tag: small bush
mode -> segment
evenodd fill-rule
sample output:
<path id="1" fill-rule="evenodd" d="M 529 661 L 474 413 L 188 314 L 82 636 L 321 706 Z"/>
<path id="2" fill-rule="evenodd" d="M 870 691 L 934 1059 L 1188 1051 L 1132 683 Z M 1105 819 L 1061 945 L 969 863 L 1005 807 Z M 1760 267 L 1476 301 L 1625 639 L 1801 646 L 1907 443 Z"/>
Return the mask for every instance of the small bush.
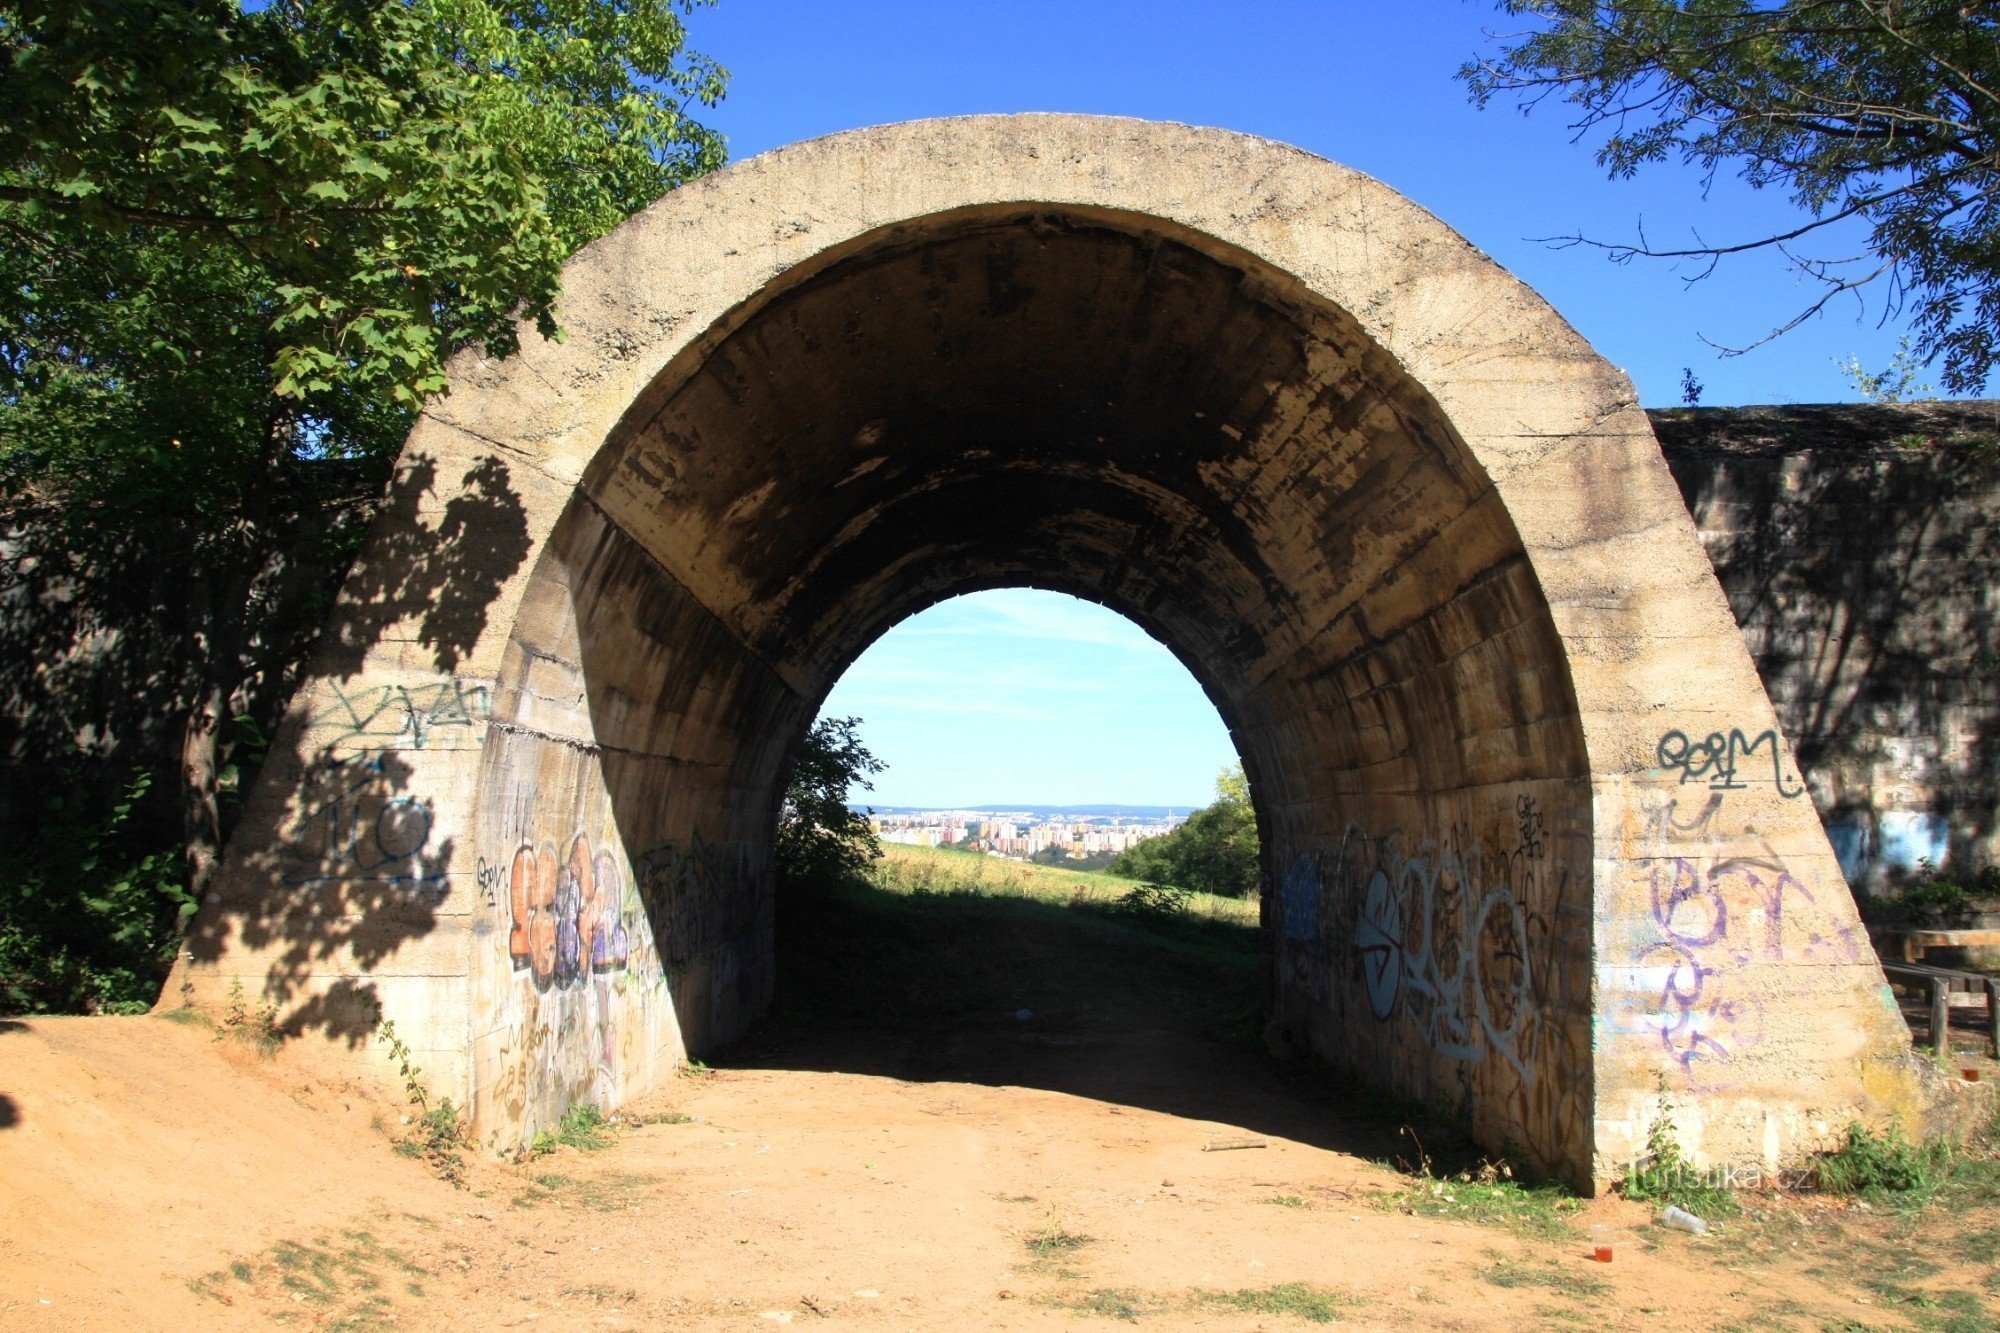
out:
<path id="1" fill-rule="evenodd" d="M 1189 890 L 1169 885 L 1145 883 L 1133 888 L 1116 899 L 1112 909 L 1115 913 L 1146 919 L 1180 919 L 1191 914 L 1193 895 Z"/>
<path id="2" fill-rule="evenodd" d="M 1949 1149 L 1942 1144 L 1914 1145 L 1906 1139 L 1899 1123 L 1893 1121 L 1879 1137 L 1857 1121 L 1848 1123 L 1840 1146 L 1814 1161 L 1814 1181 L 1823 1192 L 1869 1198 L 1892 1196 L 1927 1198 L 1940 1184 Z"/>
<path id="3" fill-rule="evenodd" d="M 224 1014 L 214 1031 L 215 1040 L 232 1039 L 252 1046 L 265 1055 L 273 1053 L 283 1041 L 283 1035 L 277 1024 L 277 1003 L 267 997 L 258 1004 L 254 1011 L 248 1005 L 240 978 L 233 977 Z"/>
<path id="4" fill-rule="evenodd" d="M 0 1014 L 74 1013 L 129 1014 L 146 1012 L 157 998 L 187 920 L 196 909 L 173 838 L 160 833 L 162 802 L 150 773 L 138 769 L 108 800 L 93 789 L 90 761 L 77 754 L 41 774 L 39 809 L 0 848 Z"/>
<path id="5" fill-rule="evenodd" d="M 1886 922 L 1908 922 L 1940 917 L 1963 916 L 1973 911 L 1982 903 L 2000 899 L 2000 867 L 1987 867 L 1967 881 L 1940 875 L 1932 864 L 1928 861 L 1920 863 L 1919 878 L 1903 887 L 1895 898 L 1867 898 L 1863 900 L 1864 915 L 1872 920 Z"/>
<path id="6" fill-rule="evenodd" d="M 615 1130 L 599 1109 L 593 1105 L 580 1103 L 567 1108 L 555 1130 L 544 1130 L 536 1135 L 530 1146 L 531 1153 L 538 1156 L 552 1153 L 557 1147 L 564 1146 L 583 1151 L 596 1151 L 610 1146 L 616 1142 Z"/>

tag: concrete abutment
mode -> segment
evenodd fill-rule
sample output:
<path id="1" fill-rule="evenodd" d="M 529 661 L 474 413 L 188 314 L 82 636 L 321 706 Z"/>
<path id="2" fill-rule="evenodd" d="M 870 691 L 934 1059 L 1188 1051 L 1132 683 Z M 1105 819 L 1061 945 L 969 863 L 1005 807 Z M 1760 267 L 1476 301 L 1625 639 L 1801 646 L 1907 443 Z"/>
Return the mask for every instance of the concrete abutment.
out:
<path id="1" fill-rule="evenodd" d="M 940 598 L 1025 583 L 1096 599 L 1147 627 L 1191 668 L 1230 725 L 1261 812 L 1276 1012 L 1324 1056 L 1403 1096 L 1453 1108 L 1480 1138 L 1583 1185 L 1602 1184 L 1640 1147 L 1664 1088 L 1691 1149 L 1709 1161 L 1774 1165 L 1824 1141 L 1849 1118 L 1918 1113 L 1907 1038 L 1756 673 L 1631 387 L 1534 295 L 1422 210 L 1371 180 L 1284 146 L 1220 132 L 1107 118 L 1024 116 L 925 122 L 841 135 L 750 160 L 676 192 L 578 255 L 565 274 L 565 340 L 494 363 L 466 356 L 405 447 L 397 496 L 355 574 L 191 938 L 183 975 L 211 997 L 235 979 L 357 1050 L 385 1014 L 496 1142 L 525 1139 L 579 1099 L 615 1105 L 749 1023 L 771 994 L 771 841 L 785 760 L 836 677 L 881 631 Z"/>

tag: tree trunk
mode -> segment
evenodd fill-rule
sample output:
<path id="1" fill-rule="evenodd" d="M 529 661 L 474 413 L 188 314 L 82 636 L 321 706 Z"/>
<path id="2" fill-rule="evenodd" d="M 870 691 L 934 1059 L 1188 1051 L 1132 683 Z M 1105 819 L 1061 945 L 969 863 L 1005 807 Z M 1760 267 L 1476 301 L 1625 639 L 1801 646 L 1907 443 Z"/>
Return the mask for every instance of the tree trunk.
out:
<path id="1" fill-rule="evenodd" d="M 184 856 L 189 890 L 197 902 L 204 901 L 219 864 L 222 841 L 219 792 L 221 726 L 228 697 L 211 671 L 185 725 L 181 761 L 184 819 Z"/>

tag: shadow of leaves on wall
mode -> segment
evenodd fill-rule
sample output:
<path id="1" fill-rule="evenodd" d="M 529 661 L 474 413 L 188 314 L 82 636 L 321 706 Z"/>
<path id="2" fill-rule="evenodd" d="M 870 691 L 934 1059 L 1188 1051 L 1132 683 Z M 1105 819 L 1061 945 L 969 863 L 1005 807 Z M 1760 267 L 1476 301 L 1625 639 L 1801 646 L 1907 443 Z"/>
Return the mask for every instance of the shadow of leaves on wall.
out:
<path id="1" fill-rule="evenodd" d="M 216 902 L 198 916 L 182 947 L 197 963 L 217 960 L 231 941 L 265 959 L 265 977 L 259 996 L 285 1009 L 283 1029 L 294 1035 L 313 1028 L 357 1046 L 374 1030 L 383 1007 L 375 983 L 339 973 L 367 974 L 435 929 L 448 886 L 454 839 L 435 836 L 432 804 L 414 791 L 412 766 L 395 751 L 356 754 L 275 755 L 233 844 Z M 315 973 L 338 978 L 308 990 Z"/>
<path id="2" fill-rule="evenodd" d="M 314 660 L 318 693 L 295 702 L 230 844 L 218 891 L 194 921 L 183 948 L 197 964 L 243 949 L 264 962 L 261 998 L 279 1004 L 286 1035 L 317 1031 L 355 1047 L 366 1042 L 379 1024 L 394 975 L 371 975 L 399 957 L 398 973 L 451 973 L 463 960 L 442 960 L 433 968 L 411 955 L 437 927 L 458 846 L 439 826 L 435 794 L 425 789 L 417 758 L 427 747 L 462 746 L 477 737 L 469 728 L 447 738 L 352 708 L 352 700 L 381 693 L 352 683 L 376 647 L 398 633 L 415 639 L 440 674 L 455 671 L 483 633 L 494 601 L 526 557 L 530 545 L 525 509 L 502 461 L 482 458 L 464 473 L 461 489 L 439 509 L 429 503 L 438 482 L 436 460 L 414 454 L 401 469 Z M 311 725 L 322 694 L 338 689 L 355 721 L 345 733 Z M 470 696 L 447 685 L 441 688 L 458 700 Z M 423 692 L 402 690 L 405 702 Z"/>
<path id="3" fill-rule="evenodd" d="M 531 545 L 525 508 L 504 462 L 491 456 L 479 460 L 462 475 L 459 491 L 435 512 L 427 501 L 438 486 L 438 462 L 419 452 L 404 460 L 362 555 L 343 590 L 339 610 L 321 645 L 316 665 L 320 673 L 348 677 L 360 671 L 367 656 L 391 630 L 413 621 L 416 641 L 429 651 L 433 668 L 444 673 L 455 671 L 484 632 L 488 611 L 502 587 L 524 561 Z"/>
<path id="4" fill-rule="evenodd" d="M 1995 833 L 1994 788 L 2000 772 L 2000 718 L 1991 683 L 1996 673 L 1994 610 L 1976 590 L 1991 587 L 2000 568 L 2000 525 L 1992 516 L 2000 468 L 1991 403 L 1805 406 L 1656 413 L 1654 426 L 1756 663 L 1837 845 L 1873 849 L 1865 859 L 1842 853 L 1859 883 L 1915 868 L 1884 863 L 1879 827 L 1888 810 L 1930 812 L 1949 824 L 1953 859 L 1960 862 Z M 1841 829 L 1868 836 L 1843 840 Z"/>

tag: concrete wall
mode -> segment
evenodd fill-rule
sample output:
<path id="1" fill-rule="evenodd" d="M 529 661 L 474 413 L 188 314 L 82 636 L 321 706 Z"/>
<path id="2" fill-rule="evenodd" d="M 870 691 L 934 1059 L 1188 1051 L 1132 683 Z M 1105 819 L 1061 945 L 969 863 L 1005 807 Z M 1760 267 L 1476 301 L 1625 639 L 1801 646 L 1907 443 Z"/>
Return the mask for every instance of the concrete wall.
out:
<path id="1" fill-rule="evenodd" d="M 1859 891 L 1879 889 L 1917 873 L 1923 861 L 1962 875 L 1994 863 L 2000 783 L 2000 659 L 1995 616 L 2000 607 L 2000 409 L 1993 403 L 1778 407 L 1654 412 L 1655 429 L 1778 713 L 1848 880 Z"/>
<path id="2" fill-rule="evenodd" d="M 1827 1140 L 1847 1118 L 1913 1110 L 1918 1080 L 1904 1032 L 1737 628 L 1631 388 L 1538 299 L 1430 216 L 1369 179 L 1260 139 L 1135 121 L 1032 116 L 930 122 L 837 136 L 755 159 L 678 191 L 577 256 L 566 273 L 563 344 L 533 340 L 504 364 L 463 357 L 408 442 L 393 515 L 376 528 L 193 935 L 181 975 L 210 1003 L 236 978 L 286 1002 L 291 1022 L 362 1045 L 374 1014 L 391 1016 L 498 1142 L 523 1139 L 578 1097 L 613 1104 L 751 1018 L 769 994 L 769 853 L 784 762 L 831 683 L 876 635 L 927 603 L 976 588 L 1032 583 L 1098 599 L 1153 631 L 1189 665 L 1232 728 L 1265 827 L 1274 1005 L 1323 1054 L 1588 1187 L 1636 1153 L 1666 1087 L 1691 1150 L 1707 1160 L 1772 1164 Z"/>

